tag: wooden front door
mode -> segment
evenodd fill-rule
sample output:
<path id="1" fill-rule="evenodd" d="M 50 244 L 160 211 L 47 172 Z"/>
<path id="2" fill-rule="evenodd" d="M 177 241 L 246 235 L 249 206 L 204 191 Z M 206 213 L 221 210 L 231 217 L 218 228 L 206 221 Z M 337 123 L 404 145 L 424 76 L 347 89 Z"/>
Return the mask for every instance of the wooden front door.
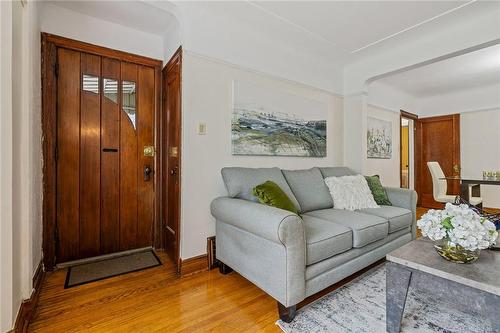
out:
<path id="1" fill-rule="evenodd" d="M 421 118 L 416 122 L 417 130 L 417 141 L 416 145 L 417 153 L 417 184 L 416 189 L 419 196 L 419 204 L 424 207 L 441 209 L 444 205 L 433 200 L 433 186 L 431 174 L 427 166 L 427 162 L 432 161 L 438 161 L 446 176 L 460 176 L 460 114 L 455 115 Z M 449 181 L 447 193 L 451 195 L 458 195 L 460 192 L 460 185 L 459 181 Z"/>
<path id="2" fill-rule="evenodd" d="M 154 195 L 154 162 L 155 77 L 155 68 L 122 61 L 117 59 L 60 47 L 57 51 L 57 130 L 56 159 L 56 222 L 57 228 L 56 263 L 153 245 Z"/>
<path id="3" fill-rule="evenodd" d="M 163 192 L 162 196 L 163 200 L 163 223 L 165 227 L 165 249 L 170 258 L 178 265 L 179 258 L 180 228 L 179 216 L 180 206 L 180 168 L 181 118 L 181 73 L 182 51 L 183 50 L 179 49 L 162 71 L 163 123 L 163 147 L 167 147 L 163 151 L 163 163 L 165 172 L 163 174 Z"/>

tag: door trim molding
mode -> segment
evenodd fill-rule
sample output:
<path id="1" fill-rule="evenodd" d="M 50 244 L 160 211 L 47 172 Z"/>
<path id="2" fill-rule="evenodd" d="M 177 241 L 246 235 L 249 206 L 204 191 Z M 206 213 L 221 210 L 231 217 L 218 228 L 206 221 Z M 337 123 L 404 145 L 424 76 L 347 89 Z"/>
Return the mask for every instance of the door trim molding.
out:
<path id="1" fill-rule="evenodd" d="M 71 39 L 41 32 L 41 67 L 42 111 L 41 115 L 42 123 L 43 181 L 43 203 L 42 222 L 43 242 L 42 246 L 44 267 L 48 271 L 54 270 L 56 259 L 57 228 L 56 223 L 56 195 L 57 189 L 56 160 L 57 134 L 57 79 L 56 75 L 57 65 L 57 48 L 60 47 L 120 60 L 154 68 L 156 85 L 155 94 L 155 122 L 154 133 L 157 149 L 161 151 L 159 114 L 161 103 L 160 89 L 162 61 L 138 55 L 128 53 Z M 158 172 L 155 172 L 155 208 L 152 234 L 153 244 L 157 248 L 162 248 L 160 209 L 161 205 L 160 201 L 161 183 Z M 155 159 L 155 170 L 161 170 L 161 159 L 157 153 Z"/>
<path id="2" fill-rule="evenodd" d="M 172 67 L 179 63 L 179 72 L 180 82 L 179 93 L 181 101 L 179 106 L 180 110 L 180 115 L 177 125 L 179 129 L 178 146 L 178 157 L 179 161 L 178 166 L 179 188 L 179 193 L 178 204 L 176 208 L 178 213 L 176 214 L 177 218 L 176 224 L 178 229 L 175 236 L 176 245 L 174 251 L 174 258 L 172 258 L 176 267 L 177 273 L 181 274 L 181 269 L 182 261 L 180 257 L 181 227 L 181 223 L 182 181 L 182 171 L 183 167 L 182 162 L 182 80 L 182 72 L 183 50 L 181 45 L 172 56 L 162 70 L 162 85 L 164 82 L 163 71 L 167 72 L 172 69 Z M 161 124 L 166 124 L 166 126 L 161 126 L 161 135 L 160 139 L 163 142 L 167 141 L 165 145 L 161 145 L 163 149 L 169 149 L 168 134 L 164 129 L 169 128 L 169 120 L 166 109 L 168 101 L 164 101 L 160 112 L 161 116 L 160 120 Z M 162 149 L 161 154 L 162 167 L 161 165 L 161 173 L 165 172 L 166 177 L 162 177 L 160 181 L 162 184 L 161 192 L 163 196 L 163 190 L 168 188 L 168 179 L 169 175 L 167 170 L 170 169 L 166 155 L 169 152 Z M 166 233 L 168 229 L 172 230 L 168 225 L 162 225 L 162 239 L 165 249 L 167 246 L 167 239 Z M 163 219 L 168 217 L 168 204 L 165 204 L 162 210 L 162 215 L 161 219 L 163 224 Z M 163 93 L 164 86 L 162 86 L 161 88 Z M 162 207 L 164 198 L 162 196 Z M 165 93 L 162 98 L 166 98 Z M 165 184 L 162 183 L 165 178 Z"/>
<path id="3" fill-rule="evenodd" d="M 413 132 L 414 138 L 413 142 L 414 150 L 414 155 L 413 162 L 415 163 L 416 151 L 415 147 L 416 135 L 416 121 L 418 121 L 418 115 L 402 110 L 400 110 L 399 135 L 400 133 L 400 147 L 399 170 L 400 186 L 402 189 L 402 132 L 402 119 L 404 118 L 408 119 L 413 120 L 414 124 L 413 125 Z M 408 187 L 409 185 L 410 168 L 411 166 L 409 164 L 408 171 Z M 413 171 L 414 177 L 414 188 L 415 186 L 415 181 L 416 173 L 417 172 Z M 408 133 L 409 137 L 412 133 Z M 415 165 L 413 167 L 413 169 L 415 169 Z"/>

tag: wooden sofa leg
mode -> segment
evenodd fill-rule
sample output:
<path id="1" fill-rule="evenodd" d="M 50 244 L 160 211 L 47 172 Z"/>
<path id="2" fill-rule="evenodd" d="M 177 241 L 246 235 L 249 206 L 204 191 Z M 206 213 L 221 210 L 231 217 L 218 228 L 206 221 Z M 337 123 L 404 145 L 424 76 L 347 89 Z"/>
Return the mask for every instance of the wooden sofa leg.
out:
<path id="1" fill-rule="evenodd" d="M 225 264 L 221 262 L 219 262 L 219 272 L 224 275 L 226 275 L 232 272 L 234 270 Z"/>
<path id="2" fill-rule="evenodd" d="M 287 323 L 290 323 L 295 318 L 296 312 L 296 305 L 290 306 L 291 307 L 286 307 L 280 303 L 278 301 L 277 306 L 278 304 L 278 310 L 279 316 L 281 320 Z"/>

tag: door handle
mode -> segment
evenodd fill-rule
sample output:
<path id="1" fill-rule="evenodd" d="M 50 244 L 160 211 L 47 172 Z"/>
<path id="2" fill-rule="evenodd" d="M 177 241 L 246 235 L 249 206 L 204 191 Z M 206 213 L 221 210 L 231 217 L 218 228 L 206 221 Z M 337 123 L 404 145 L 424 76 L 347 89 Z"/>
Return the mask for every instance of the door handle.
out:
<path id="1" fill-rule="evenodd" d="M 144 181 L 148 181 L 150 180 L 150 176 L 152 172 L 152 168 L 148 165 L 144 165 L 143 171 L 144 177 Z"/>
<path id="2" fill-rule="evenodd" d="M 174 168 L 170 170 L 170 174 L 173 175 L 177 175 L 177 171 L 178 169 L 179 168 L 175 167 Z"/>

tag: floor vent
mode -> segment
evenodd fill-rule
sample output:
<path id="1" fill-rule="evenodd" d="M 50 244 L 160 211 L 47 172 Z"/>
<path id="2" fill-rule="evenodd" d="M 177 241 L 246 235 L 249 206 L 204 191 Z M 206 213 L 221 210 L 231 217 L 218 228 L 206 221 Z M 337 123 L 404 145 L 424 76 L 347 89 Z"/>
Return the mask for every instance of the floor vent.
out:
<path id="1" fill-rule="evenodd" d="M 217 267 L 218 267 L 218 261 L 216 258 L 216 243 L 215 236 L 212 236 L 207 238 L 207 246 L 208 266 L 209 270 L 213 269 Z"/>

